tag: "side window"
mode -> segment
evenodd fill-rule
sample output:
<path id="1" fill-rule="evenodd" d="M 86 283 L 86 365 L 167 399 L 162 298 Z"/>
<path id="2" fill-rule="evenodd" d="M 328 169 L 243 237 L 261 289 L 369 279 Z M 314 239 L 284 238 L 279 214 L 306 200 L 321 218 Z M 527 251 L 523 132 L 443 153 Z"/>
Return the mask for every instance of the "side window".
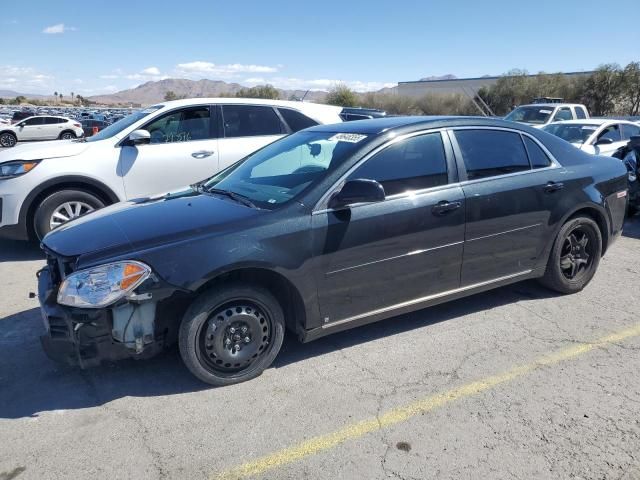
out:
<path id="1" fill-rule="evenodd" d="M 613 124 L 603 130 L 598 136 L 597 140 L 606 139 L 610 139 L 614 142 L 618 142 L 622 140 L 622 138 L 619 124 Z"/>
<path id="2" fill-rule="evenodd" d="M 579 119 L 586 119 L 587 117 L 586 113 L 583 107 L 579 106 L 576 106 L 575 108 L 576 118 Z"/>
<path id="3" fill-rule="evenodd" d="M 495 130 L 481 130 L 459 130 L 454 133 L 461 151 L 469 180 L 477 179 L 523 171 L 530 169 L 529 161 L 520 134 L 512 132 Z"/>
<path id="4" fill-rule="evenodd" d="M 223 105 L 223 111 L 224 127 L 225 137 L 229 138 L 270 135 L 278 135 L 284 133 L 283 127 L 279 118 L 272 107 L 268 106 L 232 105 Z"/>
<path id="5" fill-rule="evenodd" d="M 31 126 L 42 125 L 44 122 L 44 117 L 34 117 L 29 119 L 23 122 L 27 126 Z"/>
<path id="6" fill-rule="evenodd" d="M 551 161 L 539 145 L 528 136 L 523 136 L 526 148 L 532 168 L 534 169 L 547 167 L 551 165 Z"/>
<path id="7" fill-rule="evenodd" d="M 150 132 L 151 139 L 150 144 L 183 142 L 207 139 L 211 137 L 209 108 L 205 106 L 187 108 L 171 112 L 155 120 L 148 124 L 143 128 Z"/>
<path id="8" fill-rule="evenodd" d="M 622 136 L 623 140 L 630 140 L 631 137 L 640 135 L 640 126 L 633 125 L 627 124 L 623 124 L 622 127 L 623 131 Z"/>
<path id="9" fill-rule="evenodd" d="M 281 115 L 292 131 L 295 132 L 318 124 L 316 121 L 297 111 L 289 109 L 279 108 L 278 110 Z"/>
<path id="10" fill-rule="evenodd" d="M 448 184 L 447 165 L 444 149 L 440 132 L 423 135 L 409 138 L 391 145 L 369 159 L 349 176 L 349 179 L 372 179 L 381 183 L 387 196 L 391 195 Z"/>
<path id="11" fill-rule="evenodd" d="M 554 117 L 553 121 L 573 120 L 573 115 L 570 108 L 566 107 L 561 107 L 557 112 Z"/>

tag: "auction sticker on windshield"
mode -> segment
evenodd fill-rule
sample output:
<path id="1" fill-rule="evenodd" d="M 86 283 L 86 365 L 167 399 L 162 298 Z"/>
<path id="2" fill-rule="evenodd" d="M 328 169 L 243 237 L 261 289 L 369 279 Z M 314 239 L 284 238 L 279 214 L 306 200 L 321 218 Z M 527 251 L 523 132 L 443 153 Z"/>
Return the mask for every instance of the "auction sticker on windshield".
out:
<path id="1" fill-rule="evenodd" d="M 361 141 L 368 136 L 362 134 L 344 133 L 339 133 L 329 138 L 330 141 L 339 141 L 351 143 L 357 143 Z"/>

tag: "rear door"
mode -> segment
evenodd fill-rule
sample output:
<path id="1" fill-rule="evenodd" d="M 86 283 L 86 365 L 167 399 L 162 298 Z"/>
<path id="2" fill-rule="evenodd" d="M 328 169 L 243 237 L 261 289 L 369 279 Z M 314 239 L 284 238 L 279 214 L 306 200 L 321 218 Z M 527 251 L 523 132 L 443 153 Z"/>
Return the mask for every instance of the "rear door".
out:
<path id="1" fill-rule="evenodd" d="M 42 127 L 41 136 L 42 139 L 57 139 L 61 132 L 63 128 L 64 120 L 59 118 L 53 117 L 44 117 L 44 122 Z"/>
<path id="2" fill-rule="evenodd" d="M 537 141 L 528 135 L 506 129 L 480 128 L 466 128 L 453 130 L 453 141 L 466 200 L 466 229 L 461 281 L 462 286 L 474 285 L 529 273 L 537 263 L 550 237 L 553 219 L 559 215 L 565 190 L 561 173 L 563 169 L 553 162 Z"/>
<path id="3" fill-rule="evenodd" d="M 348 175 L 347 179 L 373 179 L 381 183 L 385 190 L 386 200 L 376 203 L 355 205 L 347 209 L 334 211 L 330 209 L 314 212 L 312 219 L 318 290 L 321 312 L 325 324 L 354 321 L 381 311 L 393 311 L 408 305 L 419 305 L 435 294 L 459 288 L 464 235 L 464 195 L 458 183 L 450 143 L 438 131 L 421 134 L 397 141 L 373 155 Z"/>
<path id="4" fill-rule="evenodd" d="M 268 144 L 282 137 L 287 133 L 287 129 L 273 107 L 266 105 L 231 104 L 222 106 L 221 110 L 222 120 L 222 126 L 221 137 L 219 141 L 220 169 L 223 169 Z"/>
<path id="5" fill-rule="evenodd" d="M 128 145 L 125 140 L 121 145 L 117 169 L 118 175 L 122 177 L 127 198 L 132 198 L 170 191 L 203 180 L 217 172 L 219 168 L 216 114 L 216 107 L 201 105 L 175 109 L 152 120 L 141 128 L 150 132 L 151 142 L 145 145 Z"/>

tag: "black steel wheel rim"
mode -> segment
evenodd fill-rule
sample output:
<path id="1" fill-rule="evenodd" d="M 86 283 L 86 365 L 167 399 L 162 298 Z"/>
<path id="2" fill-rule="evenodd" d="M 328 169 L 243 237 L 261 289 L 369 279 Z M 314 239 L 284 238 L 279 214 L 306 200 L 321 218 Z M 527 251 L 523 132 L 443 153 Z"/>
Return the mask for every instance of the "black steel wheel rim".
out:
<path id="1" fill-rule="evenodd" d="M 591 229 L 582 225 L 579 225 L 573 229 L 565 236 L 560 255 L 560 267 L 563 274 L 567 279 L 572 280 L 578 279 L 586 273 L 590 268 L 594 259 L 593 251 L 595 244 L 595 237 Z"/>
<path id="2" fill-rule="evenodd" d="M 228 302 L 214 309 L 200 328 L 197 341 L 200 358 L 206 368 L 218 374 L 229 376 L 245 371 L 260 358 L 267 353 L 271 344 L 273 328 L 273 323 L 266 309 L 255 301 L 241 299 Z"/>

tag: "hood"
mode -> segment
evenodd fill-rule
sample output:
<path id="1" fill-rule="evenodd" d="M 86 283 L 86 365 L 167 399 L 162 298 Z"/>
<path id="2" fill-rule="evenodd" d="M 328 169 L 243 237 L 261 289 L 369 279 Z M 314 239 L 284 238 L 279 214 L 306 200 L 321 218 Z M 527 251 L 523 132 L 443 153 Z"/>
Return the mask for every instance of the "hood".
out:
<path id="1" fill-rule="evenodd" d="M 265 214 L 264 210 L 250 208 L 223 197 L 200 194 L 192 189 L 178 194 L 119 203 L 92 213 L 62 226 L 48 234 L 43 240 L 44 247 L 60 255 L 67 257 L 75 257 L 100 252 L 98 256 L 109 257 L 123 255 L 204 235 L 212 235 L 229 232 L 246 225 L 247 219 Z"/>
<path id="2" fill-rule="evenodd" d="M 14 147 L 0 151 L 0 163 L 12 160 L 33 160 L 57 158 L 74 156 L 80 154 L 90 147 L 89 143 L 71 140 L 55 140 L 51 141 L 24 143 L 20 143 Z"/>

